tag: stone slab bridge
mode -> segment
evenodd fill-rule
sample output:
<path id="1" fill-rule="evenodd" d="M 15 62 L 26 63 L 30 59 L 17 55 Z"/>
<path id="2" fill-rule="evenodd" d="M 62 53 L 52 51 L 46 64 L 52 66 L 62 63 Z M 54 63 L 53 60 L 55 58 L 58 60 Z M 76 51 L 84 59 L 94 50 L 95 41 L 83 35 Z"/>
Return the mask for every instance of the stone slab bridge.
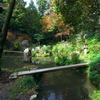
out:
<path id="1" fill-rule="evenodd" d="M 89 65 L 89 63 L 83 63 L 79 64 L 69 65 L 56 67 L 47 68 L 39 69 L 26 71 L 16 72 L 11 74 L 9 78 L 10 79 L 14 79 L 18 77 L 18 76 L 27 75 L 39 73 L 42 73 L 55 71 L 62 70 L 66 69 L 73 68 L 83 67 Z"/>

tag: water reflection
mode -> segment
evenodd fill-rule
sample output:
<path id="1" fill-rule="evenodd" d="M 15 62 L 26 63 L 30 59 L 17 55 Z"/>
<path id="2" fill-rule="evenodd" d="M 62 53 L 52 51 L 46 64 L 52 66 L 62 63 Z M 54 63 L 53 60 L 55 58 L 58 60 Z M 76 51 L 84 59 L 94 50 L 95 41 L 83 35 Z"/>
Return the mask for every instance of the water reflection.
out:
<path id="1" fill-rule="evenodd" d="M 89 96 L 88 98 L 89 93 L 88 88 L 86 88 L 87 77 L 81 73 L 73 71 L 69 69 L 66 69 L 68 70 L 54 72 L 46 73 L 44 75 L 41 81 L 41 86 L 40 91 L 38 96 L 38 100 L 90 100 Z M 88 85 L 89 87 L 90 85 L 91 91 L 92 93 L 95 88 L 92 87 L 94 86 L 89 84 L 91 83 L 87 83 Z"/>
<path id="2" fill-rule="evenodd" d="M 54 62 L 54 58 L 52 57 L 33 57 L 32 59 L 32 63 L 40 67 L 41 68 L 47 68 L 56 66 L 56 64 Z"/>
<path id="3" fill-rule="evenodd" d="M 12 68 L 10 69 L 20 68 L 24 66 L 23 60 L 23 56 L 17 55 L 18 56 L 14 55 L 6 55 L 8 56 L 3 56 L 2 60 L 2 64 L 3 68 Z"/>
<path id="4" fill-rule="evenodd" d="M 32 63 L 23 63 L 23 54 L 16 54 L 18 55 L 14 54 L 7 55 L 9 54 L 5 55 L 4 55 L 2 59 L 2 64 L 3 68 L 9 68 L 13 69 L 18 68 L 22 68 L 23 66 L 30 65 L 35 65 L 39 67 L 39 68 L 43 68 L 47 67 L 56 66 L 54 62 L 53 63 L 53 58 L 51 57 L 32 57 Z"/>

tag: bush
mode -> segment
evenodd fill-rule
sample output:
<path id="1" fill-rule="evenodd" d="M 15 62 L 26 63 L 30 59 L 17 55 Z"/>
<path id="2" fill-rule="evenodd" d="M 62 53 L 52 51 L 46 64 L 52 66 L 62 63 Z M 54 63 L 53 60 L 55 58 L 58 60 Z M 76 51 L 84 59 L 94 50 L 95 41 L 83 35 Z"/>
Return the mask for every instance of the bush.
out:
<path id="1" fill-rule="evenodd" d="M 94 93 L 90 96 L 92 99 L 93 100 L 100 100 L 100 90 L 96 90 L 98 91 L 94 91 Z"/>
<path id="2" fill-rule="evenodd" d="M 71 59 L 66 56 L 68 55 L 66 55 L 62 54 L 64 55 L 59 55 L 55 57 L 54 56 L 54 61 L 59 65 L 67 65 L 71 64 Z"/>
<path id="3" fill-rule="evenodd" d="M 75 53 L 73 53 L 72 56 L 72 62 L 73 64 L 77 64 L 81 62 L 81 60 L 79 58 L 79 54 Z"/>
<path id="4" fill-rule="evenodd" d="M 88 71 L 89 76 L 91 80 L 92 80 L 95 85 L 99 87 L 100 85 L 100 67 L 99 69 L 100 65 L 100 54 L 96 55 L 95 54 L 90 57 L 90 62 L 89 67 L 90 71 Z"/>
<path id="5" fill-rule="evenodd" d="M 61 44 L 57 44 L 57 45 L 53 47 L 52 52 L 53 52 L 54 60 L 58 65 L 67 65 L 80 63 L 82 61 L 79 59 L 79 55 L 77 53 L 73 53 L 73 50 L 76 49 L 71 46 L 72 45 L 65 46 Z"/>
<path id="6" fill-rule="evenodd" d="M 38 51 L 39 50 L 34 50 L 32 53 L 32 55 L 33 57 L 37 55 Z"/>
<path id="7" fill-rule="evenodd" d="M 16 79 L 16 82 L 10 87 L 12 94 L 10 97 L 10 100 L 15 100 L 18 95 L 21 94 L 25 94 L 29 93 L 29 90 L 33 95 L 35 91 L 30 91 L 34 88 L 35 90 L 37 87 L 37 86 L 36 82 L 35 82 L 33 77 L 31 76 L 22 76 L 24 77 L 20 77 L 17 81 Z"/>
<path id="8" fill-rule="evenodd" d="M 21 44 L 18 40 L 17 42 L 14 42 L 14 50 L 21 50 L 22 48 L 21 49 Z"/>
<path id="9" fill-rule="evenodd" d="M 55 63 L 57 63 L 59 65 L 66 65 L 70 63 L 70 59 L 68 57 L 68 51 L 65 47 L 57 45 L 55 46 L 54 46 L 52 50 L 52 55 L 53 53 Z"/>

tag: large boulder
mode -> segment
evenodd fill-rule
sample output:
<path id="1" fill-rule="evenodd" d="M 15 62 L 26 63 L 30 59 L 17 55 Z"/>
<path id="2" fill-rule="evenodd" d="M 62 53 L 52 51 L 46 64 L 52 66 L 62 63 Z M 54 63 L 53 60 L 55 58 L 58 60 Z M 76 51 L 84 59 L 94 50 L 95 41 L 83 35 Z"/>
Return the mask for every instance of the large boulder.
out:
<path id="1" fill-rule="evenodd" d="M 26 48 L 30 46 L 29 41 L 27 40 L 23 40 L 21 44 L 22 46 L 22 47 Z"/>

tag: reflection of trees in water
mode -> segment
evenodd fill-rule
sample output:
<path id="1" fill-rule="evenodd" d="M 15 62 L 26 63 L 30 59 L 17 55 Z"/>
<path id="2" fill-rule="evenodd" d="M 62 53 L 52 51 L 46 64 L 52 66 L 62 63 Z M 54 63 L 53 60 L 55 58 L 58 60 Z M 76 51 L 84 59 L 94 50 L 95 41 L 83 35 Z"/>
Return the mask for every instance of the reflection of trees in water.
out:
<path id="1" fill-rule="evenodd" d="M 32 59 L 32 63 L 41 67 L 42 68 L 47 68 L 55 66 L 55 64 L 53 58 L 54 57 L 33 57 Z"/>
<path id="2" fill-rule="evenodd" d="M 6 56 L 4 57 L 3 58 L 3 62 L 2 63 L 4 67 L 5 69 L 5 67 L 8 68 L 13 68 L 22 67 L 22 63 L 23 65 L 22 61 L 22 57 L 20 56 Z"/>
<path id="3" fill-rule="evenodd" d="M 4 68 L 20 68 L 27 65 L 30 65 L 32 63 L 23 63 L 23 56 L 22 55 L 20 56 L 21 55 L 17 56 L 12 55 L 14 56 L 3 56 L 2 65 Z"/>
<path id="4" fill-rule="evenodd" d="M 86 77 L 80 73 L 74 72 L 70 70 L 65 70 L 67 71 L 61 71 L 46 73 L 45 74 L 42 80 L 42 84 L 41 89 L 39 92 L 39 96 L 38 100 L 82 100 L 89 99 L 88 97 L 88 93 L 87 89 L 83 88 L 84 82 L 81 80 Z"/>

